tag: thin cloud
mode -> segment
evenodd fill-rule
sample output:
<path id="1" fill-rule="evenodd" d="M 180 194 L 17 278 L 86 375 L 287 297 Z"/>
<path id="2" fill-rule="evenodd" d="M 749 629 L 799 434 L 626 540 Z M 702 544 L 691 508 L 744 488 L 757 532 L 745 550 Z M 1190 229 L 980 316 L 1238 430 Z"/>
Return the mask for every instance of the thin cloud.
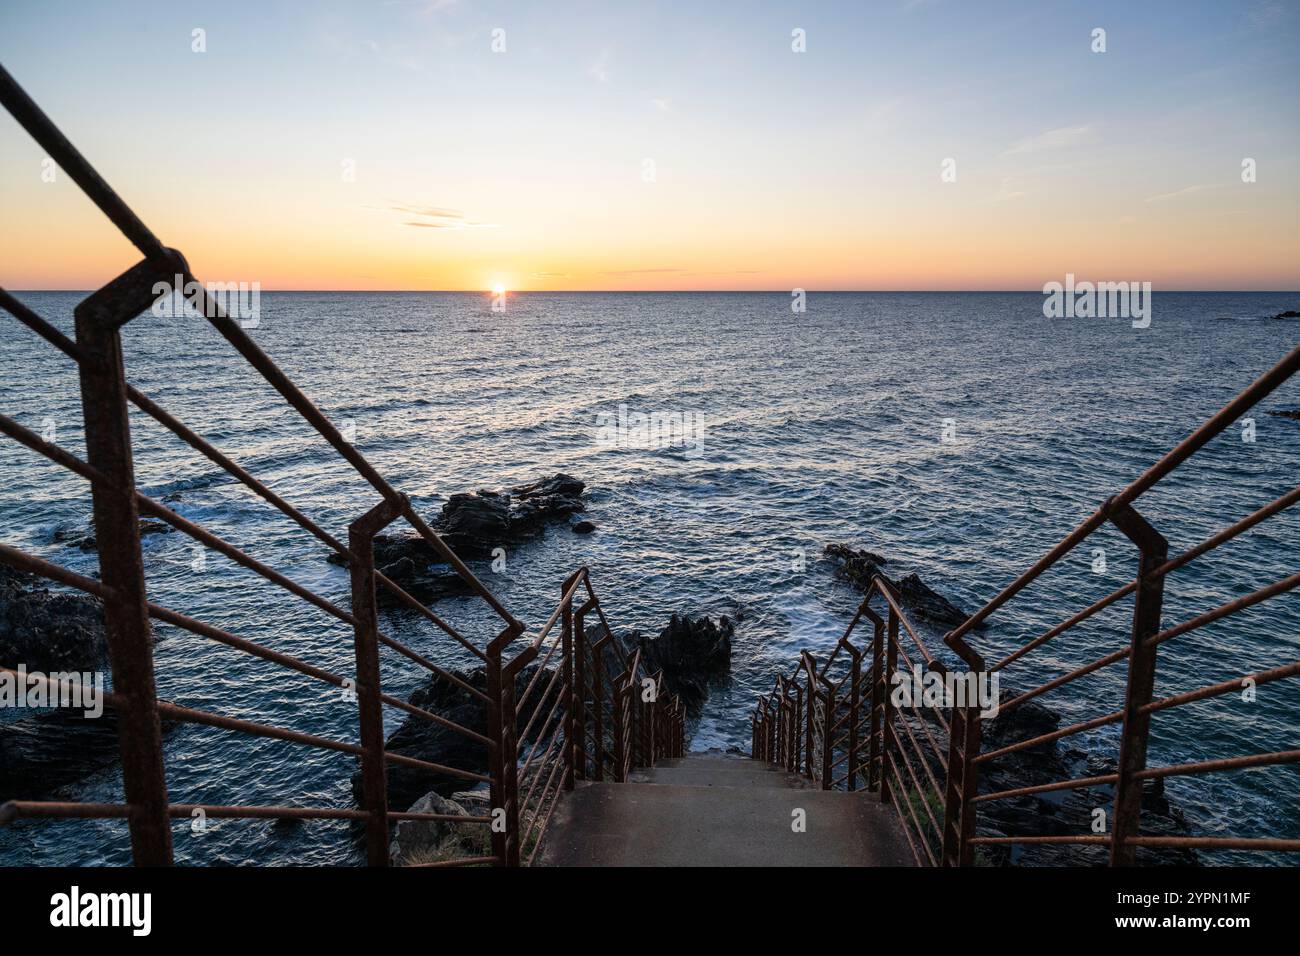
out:
<path id="1" fill-rule="evenodd" d="M 597 82 L 604 83 L 609 83 L 609 75 L 608 68 L 611 57 L 611 52 L 607 49 L 601 51 L 595 62 L 588 69 L 588 74 L 594 78 Z"/>
<path id="2" fill-rule="evenodd" d="M 1012 144 L 1003 155 L 1014 155 L 1074 147 L 1082 144 L 1091 138 L 1092 128 L 1089 124 L 1084 126 L 1065 127 L 1048 130 L 1035 136 L 1020 140 Z"/>
<path id="3" fill-rule="evenodd" d="M 602 275 L 613 276 L 627 276 L 649 274 L 680 273 L 684 271 L 682 268 L 645 268 L 643 269 L 633 269 L 608 271 L 601 273 Z"/>
<path id="4" fill-rule="evenodd" d="M 653 107 L 659 111 L 664 113 L 668 113 L 672 112 L 672 101 L 667 98 L 652 98 L 650 102 Z"/>
<path id="5" fill-rule="evenodd" d="M 1159 194 L 1149 197 L 1143 201 L 1148 203 L 1161 202 L 1196 193 L 1216 188 L 1216 184 L 1196 184 L 1179 190 L 1167 193 Z"/>
<path id="6" fill-rule="evenodd" d="M 389 206 L 389 210 L 401 213 L 416 218 L 403 220 L 402 225 L 426 228 L 457 230 L 471 228 L 495 228 L 496 224 L 467 219 L 461 211 L 445 207 L 419 206 L 395 203 Z"/>

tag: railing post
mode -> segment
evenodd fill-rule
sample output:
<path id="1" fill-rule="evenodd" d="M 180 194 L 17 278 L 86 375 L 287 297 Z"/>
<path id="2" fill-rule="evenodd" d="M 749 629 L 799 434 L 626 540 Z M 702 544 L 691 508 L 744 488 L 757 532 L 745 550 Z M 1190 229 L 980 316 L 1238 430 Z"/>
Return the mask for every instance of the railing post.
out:
<path id="1" fill-rule="evenodd" d="M 809 779 L 813 779 L 813 768 L 815 745 L 815 735 L 816 705 L 818 698 L 816 683 L 815 668 L 809 663 L 806 698 L 806 709 L 800 711 L 804 718 L 804 734 L 803 775 Z M 823 749 L 826 742 L 823 738 Z"/>
<path id="2" fill-rule="evenodd" d="M 891 678 L 897 666 L 899 617 L 891 605 L 888 617 L 888 641 L 882 678 L 878 685 L 883 704 L 882 723 L 879 745 L 880 761 L 880 791 L 882 804 L 890 802 L 891 795 L 890 773 L 892 766 L 889 742 L 894 714 L 889 687 Z"/>
<path id="3" fill-rule="evenodd" d="M 119 714 L 119 736 L 125 801 L 130 807 L 129 826 L 135 865 L 159 866 L 172 864 L 172 839 L 143 560 L 141 551 L 125 376 L 119 329 L 152 305 L 157 281 L 172 282 L 176 266 L 142 261 L 87 298 L 74 309 L 87 462 L 105 476 L 105 482 L 92 482 L 93 509 L 101 580 L 110 591 L 104 602 L 104 620 L 114 691 L 126 700 Z"/>
<path id="4" fill-rule="evenodd" d="M 1129 505 L 1111 515 L 1112 522 L 1139 548 L 1140 554 L 1119 757 L 1112 828 L 1110 862 L 1112 866 L 1130 866 L 1136 863 L 1136 847 L 1127 840 L 1139 834 L 1142 791 L 1142 781 L 1134 776 L 1145 768 L 1149 736 L 1150 714 L 1140 713 L 1140 709 L 1151 702 L 1153 698 L 1157 650 L 1146 642 L 1160 630 L 1164 576 L 1148 580 L 1145 575 L 1166 561 L 1168 546 L 1166 540 Z"/>
<path id="5" fill-rule="evenodd" d="M 354 625 L 355 691 L 359 714 L 363 800 L 368 814 L 366 821 L 367 858 L 370 866 L 388 866 L 388 810 L 386 792 L 385 743 L 383 728 L 375 573 L 373 542 L 375 534 L 398 516 L 398 508 L 385 500 L 349 526 L 349 546 L 352 556 L 349 567 Z"/>
<path id="6" fill-rule="evenodd" d="M 489 796 L 494 822 L 491 828 L 492 851 L 500 866 L 520 866 L 519 796 L 517 774 L 517 724 L 514 699 L 515 677 L 507 671 L 503 663 L 503 652 L 522 632 L 522 626 L 514 623 L 503 631 L 487 646 L 485 665 L 487 696 L 487 735 L 492 743 L 489 749 Z M 498 810 L 504 826 L 497 826 L 496 819 Z"/>
<path id="7" fill-rule="evenodd" d="M 832 789 L 833 776 L 832 772 L 833 754 L 833 719 L 835 711 L 834 700 L 834 694 L 828 687 L 821 695 L 822 710 L 821 729 L 822 740 L 821 763 L 822 789 L 828 790 Z"/>
<path id="8" fill-rule="evenodd" d="M 795 698 L 791 707 L 789 726 L 789 737 L 788 770 L 792 773 L 798 773 L 800 769 L 800 751 L 804 736 L 801 732 L 800 719 L 803 714 L 803 686 L 795 682 L 794 686 Z"/>
<path id="9" fill-rule="evenodd" d="M 604 654 L 607 643 L 612 637 L 607 635 L 596 641 L 592 648 L 593 668 L 592 678 L 593 684 L 593 725 L 595 741 L 594 761 L 595 765 L 594 779 L 599 782 L 604 780 L 606 761 L 604 715 Z"/>
<path id="10" fill-rule="evenodd" d="M 586 667 L 587 647 L 585 631 L 585 617 L 591 607 L 591 602 L 587 602 L 580 607 L 574 618 L 574 691 L 572 696 L 574 717 L 574 728 L 572 765 L 576 779 L 587 779 L 586 730 Z"/>
<path id="11" fill-rule="evenodd" d="M 575 766 L 576 706 L 577 692 L 574 683 L 574 615 L 571 598 L 562 602 L 562 678 L 565 689 L 561 696 L 565 705 L 564 726 L 564 745 L 562 749 L 562 757 L 564 768 L 562 775 L 563 790 L 570 791 L 574 789 Z M 571 575 L 562 585 L 562 596 L 567 593 L 574 579 Z"/>
<path id="12" fill-rule="evenodd" d="M 877 616 L 873 621 L 874 625 L 870 703 L 870 735 L 868 743 L 869 753 L 869 789 L 874 790 L 879 787 L 882 777 L 881 757 L 882 753 L 882 722 L 888 703 L 888 690 L 883 672 L 885 660 L 884 633 L 884 622 Z"/>
<path id="13" fill-rule="evenodd" d="M 858 751 L 860 699 L 861 653 L 851 645 L 847 645 L 851 656 L 850 694 L 849 715 L 848 768 L 847 789 L 851 791 L 855 790 L 858 773 Z"/>
<path id="14" fill-rule="evenodd" d="M 624 690 L 624 682 L 616 680 L 612 693 L 613 744 L 614 754 L 614 782 L 625 782 L 626 754 L 626 732 L 627 716 L 625 708 L 626 702 L 626 696 Z"/>

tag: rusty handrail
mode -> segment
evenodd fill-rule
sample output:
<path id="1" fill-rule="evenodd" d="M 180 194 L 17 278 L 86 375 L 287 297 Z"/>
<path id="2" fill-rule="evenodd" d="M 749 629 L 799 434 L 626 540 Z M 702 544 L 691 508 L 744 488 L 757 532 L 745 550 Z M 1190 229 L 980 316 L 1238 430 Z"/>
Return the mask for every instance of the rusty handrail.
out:
<path id="1" fill-rule="evenodd" d="M 615 769 L 615 779 L 625 779 L 627 769 L 684 750 L 685 715 L 676 697 L 630 705 L 632 684 L 643 675 L 639 650 L 630 666 L 597 601 L 587 568 L 568 579 L 559 608 L 526 649 L 507 664 L 502 654 L 526 629 L 401 495 L 397 492 L 196 280 L 183 255 L 163 245 L 0 65 L 0 101 L 145 258 L 78 306 L 75 342 L 2 288 L 0 307 L 77 365 L 87 416 L 87 458 L 84 462 L 0 413 L 0 432 L 91 483 L 103 581 L 88 578 L 2 543 L 0 562 L 86 592 L 104 601 L 115 690 L 102 698 L 122 713 L 124 804 L 97 804 L 23 800 L 0 804 L 0 826 L 21 818 L 120 817 L 128 820 L 136 863 L 165 864 L 173 860 L 168 819 L 199 809 L 217 816 L 356 820 L 365 824 L 368 862 L 386 865 L 389 822 L 427 819 L 492 825 L 492 855 L 445 859 L 421 866 L 518 865 L 522 845 L 541 833 L 558 800 L 557 772 L 567 789 L 591 772 L 581 745 L 594 734 L 573 723 L 585 697 L 583 653 L 582 621 L 586 611 L 595 609 L 607 634 L 594 644 L 600 662 L 611 648 L 625 675 L 595 707 L 596 776 L 606 773 L 606 715 L 627 716 L 644 735 Z M 177 276 L 200 289 L 191 301 L 252 368 L 379 494 L 381 502 L 352 523 L 345 544 L 126 380 L 118 330 L 152 304 L 155 284 L 173 287 Z M 150 514 L 353 629 L 357 672 L 354 680 L 146 600 L 136 514 Z M 312 592 L 251 554 L 135 490 L 126 403 L 133 404 L 345 560 L 353 588 L 351 610 Z M 171 804 L 166 794 L 159 717 L 350 754 L 360 759 L 363 785 L 361 809 Z M 316 680 L 355 691 L 362 741 L 353 744 L 157 700 L 148 620 L 152 618 Z M 400 518 L 498 615 L 505 627 L 483 649 L 373 566 L 373 538 L 383 527 Z M 464 817 L 388 810 L 385 767 L 394 764 L 489 785 L 493 815 Z M 482 704 L 488 713 L 483 733 L 382 692 L 378 667 L 379 647 L 389 647 Z M 486 691 L 379 631 L 374 590 L 382 586 L 486 665 Z M 386 751 L 380 710 L 386 705 L 482 745 L 489 759 L 486 773 Z M 560 616 L 565 628 L 529 685 L 530 691 L 559 647 L 563 661 L 519 733 L 528 693 L 516 708 L 515 677 L 536 655 Z M 632 742 L 631 727 L 614 722 L 619 741 Z M 590 598 L 575 613 L 573 601 L 582 583 Z M 534 776 L 528 777 L 544 735 L 547 743 Z M 498 811 L 507 814 L 504 831 L 495 825 Z M 550 711 L 538 725 L 542 703 L 550 703 Z M 550 769 L 538 793 L 540 771 Z"/>
<path id="2" fill-rule="evenodd" d="M 1002 591 L 943 638 L 975 677 L 1008 668 L 1070 629 L 1128 596 L 1135 597 L 1134 625 L 1129 643 L 998 703 L 999 714 L 1121 661 L 1127 661 L 1130 674 L 1122 708 L 991 750 L 981 749 L 981 716 L 978 706 L 950 704 L 947 717 L 923 702 L 895 708 L 890 690 L 903 668 L 944 676 L 950 669 L 930 651 L 890 581 L 876 575 L 844 634 L 821 660 L 804 650 L 790 676 L 778 675 L 773 690 L 760 697 L 751 715 L 751 756 L 800 773 L 827 789 L 856 789 L 859 782 L 894 806 L 917 865 L 971 865 L 977 847 L 1056 845 L 1104 846 L 1113 865 L 1132 865 L 1139 847 L 1298 852 L 1300 839 L 1144 835 L 1139 830 L 1142 781 L 1168 777 L 1293 765 L 1300 761 L 1300 750 L 1292 749 L 1152 767 L 1145 764 L 1150 716 L 1198 701 L 1300 675 L 1298 660 L 1161 698 L 1153 696 L 1156 649 L 1164 643 L 1300 587 L 1300 574 L 1292 574 L 1168 627 L 1161 627 L 1162 584 L 1167 576 L 1300 501 L 1298 486 L 1172 558 L 1162 537 L 1132 507 L 1132 502 L 1181 465 L 1236 419 L 1300 369 L 1298 346 L 1095 512 Z M 1134 579 L 989 665 L 965 638 L 976 627 L 1106 522 L 1116 525 L 1138 548 L 1141 560 Z M 1078 833 L 1047 836 L 976 836 L 977 809 L 996 801 L 1045 793 L 1108 786 L 1115 787 L 1114 826 L 1109 834 Z M 1006 756 L 1082 733 L 1121 724 L 1117 772 L 980 793 L 979 768 Z M 869 652 L 853 643 L 854 630 L 865 617 L 876 630 Z M 800 674 L 815 675 L 816 703 L 799 705 Z M 875 598 L 883 603 L 887 619 L 870 609 Z M 913 661 L 903 637 L 916 647 L 920 659 Z M 815 767 L 814 750 L 823 756 Z"/>

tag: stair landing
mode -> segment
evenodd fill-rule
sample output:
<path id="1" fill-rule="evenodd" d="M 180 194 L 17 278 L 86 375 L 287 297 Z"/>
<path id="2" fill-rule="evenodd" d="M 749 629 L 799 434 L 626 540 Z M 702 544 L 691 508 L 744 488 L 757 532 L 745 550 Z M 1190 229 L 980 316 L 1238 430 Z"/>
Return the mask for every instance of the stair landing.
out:
<path id="1" fill-rule="evenodd" d="M 746 758 L 709 753 L 662 761 L 653 768 L 634 772 L 627 783 L 578 783 L 574 791 L 562 795 L 547 828 L 534 865 L 547 866 L 908 866 L 915 865 L 893 807 L 881 803 L 875 794 L 817 790 L 800 777 Z M 791 827 L 796 809 L 803 810 L 807 830 L 798 833 Z"/>

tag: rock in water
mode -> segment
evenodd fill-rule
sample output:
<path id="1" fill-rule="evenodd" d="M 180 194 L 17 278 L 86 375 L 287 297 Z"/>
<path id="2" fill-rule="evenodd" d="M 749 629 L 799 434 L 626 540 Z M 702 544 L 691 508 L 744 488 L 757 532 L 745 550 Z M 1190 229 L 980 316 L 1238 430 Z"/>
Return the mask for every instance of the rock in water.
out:
<path id="1" fill-rule="evenodd" d="M 29 671 L 52 672 L 90 672 L 102 669 L 107 651 L 101 604 L 97 598 L 83 594 L 50 592 L 37 576 L 0 565 L 0 666 L 13 667 L 24 663 Z"/>
<path id="2" fill-rule="evenodd" d="M 481 825 L 466 826 L 447 821 L 430 821 L 402 820 L 397 823 L 389 849 L 390 863 L 395 866 L 434 862 L 445 859 L 470 855 L 485 855 L 457 852 L 462 831 L 469 830 L 474 826 L 483 829 Z M 469 813 L 461 804 L 430 791 L 408 808 L 411 813 L 428 813 L 468 817 Z"/>
<path id="3" fill-rule="evenodd" d="M 840 562 L 836 575 L 849 581 L 864 593 L 869 589 L 872 578 L 878 574 L 892 585 L 915 616 L 941 626 L 956 627 L 970 617 L 964 611 L 926 585 L 915 572 L 895 582 L 882 568 L 890 562 L 882 556 L 865 550 L 855 550 L 845 545 L 832 543 L 824 547 L 824 553 Z"/>
<path id="4" fill-rule="evenodd" d="M 662 669 L 667 692 L 680 696 L 691 716 L 698 716 L 707 697 L 710 683 L 720 681 L 729 675 L 734 628 L 729 618 L 722 615 L 716 624 L 707 617 L 674 616 L 656 639 L 651 639 L 634 631 L 630 639 L 633 649 L 640 648 L 647 673 L 654 673 Z"/>
<path id="5" fill-rule="evenodd" d="M 449 548 L 463 560 L 485 560 L 491 558 L 495 549 L 510 547 L 541 533 L 547 524 L 584 510 L 584 483 L 563 473 L 506 491 L 482 491 L 452 495 L 431 525 Z M 445 564 L 443 556 L 412 530 L 375 536 L 375 567 L 418 597 L 431 599 L 468 590 L 456 575 L 429 575 L 430 565 Z M 336 553 L 327 558 L 333 563 L 343 565 L 346 561 Z"/>

